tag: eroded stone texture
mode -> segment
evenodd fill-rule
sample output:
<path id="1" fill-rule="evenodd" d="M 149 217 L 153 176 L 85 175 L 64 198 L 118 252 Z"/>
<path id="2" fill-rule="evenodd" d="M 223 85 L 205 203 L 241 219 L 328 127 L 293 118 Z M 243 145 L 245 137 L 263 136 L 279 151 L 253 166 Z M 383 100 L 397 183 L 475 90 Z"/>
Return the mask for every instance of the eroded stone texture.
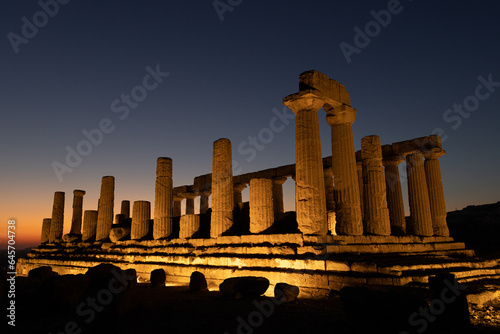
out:
<path id="1" fill-rule="evenodd" d="M 332 159 L 332 167 L 334 178 L 334 189 L 336 208 L 336 226 L 337 234 L 342 235 L 363 235 L 363 228 L 360 201 L 360 196 L 356 164 L 355 152 L 352 129 L 352 125 L 356 117 L 356 110 L 346 105 L 342 105 L 334 107 L 325 105 L 324 108 L 327 112 L 326 120 L 331 127 Z"/>
<path id="2" fill-rule="evenodd" d="M 64 212 L 65 192 L 55 192 L 54 197 L 52 215 L 50 227 L 50 233 L 49 242 L 54 242 L 62 239 L 63 233 L 64 216 Z"/>
<path id="3" fill-rule="evenodd" d="M 103 241 L 109 238 L 109 234 L 113 220 L 114 216 L 113 212 L 114 206 L 114 200 L 115 178 L 112 176 L 104 176 L 102 180 L 100 198 L 99 202 L 98 211 L 98 216 L 96 237 L 96 241 Z"/>
<path id="4" fill-rule="evenodd" d="M 182 238 L 190 238 L 199 230 L 200 226 L 200 216 L 198 215 L 192 214 L 189 214 L 181 216 L 180 220 L 180 224 L 179 237 Z"/>
<path id="5" fill-rule="evenodd" d="M 391 226 L 391 234 L 400 236 L 406 234 L 406 226 L 404 206 L 399 170 L 398 166 L 405 158 L 397 154 L 392 156 L 383 158 L 383 163 L 385 167 L 385 176 L 387 199 L 387 205 L 389 210 L 389 214 Z"/>
<path id="6" fill-rule="evenodd" d="M 364 203 L 364 230 L 365 234 L 380 235 L 390 235 L 390 228 L 389 211 L 387 207 L 385 178 L 382 160 L 382 153 L 380 140 L 379 136 L 373 135 L 364 137 L 361 139 L 361 152 L 363 165 Z"/>
<path id="7" fill-rule="evenodd" d="M 173 204 L 173 217 L 179 217 L 183 214 L 181 212 L 182 204 L 181 206 L 182 200 L 182 198 L 177 196 L 174 196 L 173 199 L 174 203 Z"/>
<path id="8" fill-rule="evenodd" d="M 131 233 L 131 240 L 138 240 L 143 238 L 147 236 L 149 232 L 149 224 L 151 212 L 151 205 L 149 201 L 134 201 L 132 214 Z"/>
<path id="9" fill-rule="evenodd" d="M 327 167 L 329 168 L 324 168 L 325 191 L 326 202 L 326 206 L 327 212 L 330 211 L 334 211 L 335 209 L 334 190 L 333 175 L 333 171 L 331 167 Z"/>
<path id="10" fill-rule="evenodd" d="M 44 218 L 42 223 L 41 238 L 41 244 L 49 242 L 50 238 L 50 232 L 51 218 Z"/>
<path id="11" fill-rule="evenodd" d="M 211 224 L 210 233 L 212 238 L 219 237 L 233 225 L 233 212 L 234 202 L 233 185 L 231 143 L 229 139 L 221 138 L 213 143 L 212 185 L 212 203 Z"/>
<path id="12" fill-rule="evenodd" d="M 237 206 L 240 204 L 242 204 L 242 192 L 247 186 L 247 185 L 243 183 L 244 184 L 234 184 L 233 189 L 233 197 L 234 205 Z"/>
<path id="13" fill-rule="evenodd" d="M 363 165 L 361 157 L 360 157 L 358 161 L 358 157 L 356 156 L 357 162 L 356 160 L 356 165 L 358 181 L 359 190 L 360 196 L 360 201 L 361 213 L 363 220 L 364 218 L 364 191 L 363 174 L 363 170 L 362 165 Z M 355 153 L 359 153 L 359 155 L 361 155 L 361 151 L 359 151 Z"/>
<path id="14" fill-rule="evenodd" d="M 249 201 L 250 219 L 250 233 L 259 233 L 271 227 L 274 222 L 273 197 L 272 188 L 272 180 L 268 179 L 259 178 L 250 180 L 250 197 Z"/>
<path id="15" fill-rule="evenodd" d="M 128 200 L 123 200 L 121 203 L 121 214 L 123 214 L 125 218 L 126 219 L 130 218 L 130 201 Z"/>
<path id="16" fill-rule="evenodd" d="M 84 196 L 86 192 L 82 190 L 74 190 L 73 207 L 72 225 L 71 226 L 70 234 L 81 234 L 82 218 L 83 200 L 83 196 Z"/>
<path id="17" fill-rule="evenodd" d="M 85 210 L 84 212 L 83 223 L 83 230 L 82 241 L 87 242 L 95 239 L 97 226 L 98 216 L 98 211 L 96 210 Z"/>
<path id="18" fill-rule="evenodd" d="M 302 233 L 307 234 L 326 235 L 327 231 L 326 203 L 324 177 L 318 116 L 318 111 L 325 102 L 313 94 L 300 92 L 296 94 L 290 95 L 284 98 L 283 103 L 291 109 L 295 115 L 295 139 L 296 167 L 295 173 L 296 185 L 296 209 L 298 228 Z"/>
<path id="19" fill-rule="evenodd" d="M 426 236 L 433 236 L 433 230 L 428 191 L 423 163 L 423 159 L 422 154 L 417 153 L 406 156 L 406 164 L 408 184 L 408 193 L 410 212 L 410 220 L 407 226 L 407 233 L 411 235 Z"/>
<path id="20" fill-rule="evenodd" d="M 110 233 L 109 237 L 111 242 L 115 242 L 123 240 L 128 239 L 127 237 L 130 236 L 131 232 L 131 228 L 129 227 L 113 227 L 110 232 Z"/>
<path id="21" fill-rule="evenodd" d="M 195 198 L 198 197 L 196 194 L 192 193 L 190 194 L 185 194 L 186 202 L 186 208 L 185 213 L 186 215 L 195 213 Z"/>
<path id="22" fill-rule="evenodd" d="M 273 202 L 274 218 L 275 220 L 279 220 L 284 212 L 283 188 L 283 184 L 286 182 L 287 178 L 285 177 L 276 177 L 272 179 L 272 190 Z"/>
<path id="23" fill-rule="evenodd" d="M 173 186 L 172 173 L 172 159 L 167 157 L 161 157 L 157 159 L 156 179 L 155 188 L 155 201 L 153 233 L 154 239 L 158 239 L 168 237 L 172 232 L 173 202 L 173 197 L 172 190 Z"/>
<path id="24" fill-rule="evenodd" d="M 431 151 L 424 152 L 425 161 L 424 166 L 429 196 L 433 230 L 434 235 L 439 236 L 449 236 L 449 231 L 446 220 L 447 215 L 440 168 L 439 157 L 447 153 L 441 149 L 435 149 Z"/>

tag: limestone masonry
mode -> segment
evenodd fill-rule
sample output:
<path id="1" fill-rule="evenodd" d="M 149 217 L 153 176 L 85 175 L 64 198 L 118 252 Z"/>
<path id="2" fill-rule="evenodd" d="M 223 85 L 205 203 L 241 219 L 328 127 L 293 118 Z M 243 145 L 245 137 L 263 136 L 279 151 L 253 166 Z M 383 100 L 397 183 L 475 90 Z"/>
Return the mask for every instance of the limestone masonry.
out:
<path id="1" fill-rule="evenodd" d="M 87 269 L 100 263 L 112 263 L 124 269 L 134 268 L 140 277 L 147 278 L 153 269 L 165 269 L 169 283 L 187 283 L 192 272 L 199 271 L 205 275 L 211 288 L 227 278 L 237 276 L 264 276 L 274 285 L 283 281 L 300 287 L 301 295 L 321 296 L 347 285 L 405 285 L 411 283 L 428 283 L 429 276 L 445 271 L 453 273 L 460 282 L 500 277 L 499 260 L 482 260 L 450 237 L 446 221 L 446 209 L 439 160 L 445 153 L 439 136 L 433 135 L 382 145 L 380 136 L 370 135 L 361 139 L 361 151 L 355 152 L 352 128 L 358 112 L 352 107 L 349 94 L 343 85 L 312 69 L 299 75 L 299 91 L 284 98 L 283 103 L 295 113 L 295 164 L 233 176 L 231 141 L 223 137 L 213 143 L 212 173 L 194 177 L 193 184 L 173 188 L 173 160 L 163 156 L 156 160 L 155 203 L 135 199 L 130 214 L 130 200 L 122 200 L 120 213 L 113 217 L 115 178 L 111 176 L 103 176 L 98 208 L 83 211 L 85 190 L 74 190 L 71 232 L 63 237 L 65 192 L 54 193 L 52 217 L 43 219 L 40 246 L 18 262 L 17 274 L 27 275 L 30 269 L 48 265 L 61 274 L 84 273 Z M 321 157 L 320 122 L 319 109 L 326 111 L 326 121 L 331 128 L 331 157 Z M 284 212 L 283 183 L 295 181 L 295 212 Z M 405 219 L 401 182 L 407 182 L 410 217 Z M 243 203 L 241 192 L 249 186 L 249 202 Z M 406 175 L 400 175 L 398 165 L 406 160 Z M 185 215 L 181 213 L 181 201 L 186 203 Z M 195 214 L 195 201 L 199 201 L 199 214 Z"/>

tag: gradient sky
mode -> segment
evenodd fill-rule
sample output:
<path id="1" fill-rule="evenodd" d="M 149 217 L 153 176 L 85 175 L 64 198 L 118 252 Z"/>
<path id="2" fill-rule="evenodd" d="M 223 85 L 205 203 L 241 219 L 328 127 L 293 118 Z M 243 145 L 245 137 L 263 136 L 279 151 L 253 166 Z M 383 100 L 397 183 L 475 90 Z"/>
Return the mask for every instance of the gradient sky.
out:
<path id="1" fill-rule="evenodd" d="M 292 120 L 262 144 L 254 159 L 250 159 L 248 137 L 265 133 L 276 112 L 291 114 L 282 104 L 283 97 L 298 91 L 298 74 L 314 68 L 345 85 L 358 112 L 353 128 L 356 150 L 363 136 L 377 134 L 385 144 L 438 133 L 442 135 L 446 155 L 440 159 L 448 211 L 468 205 L 500 201 L 500 147 L 500 84 L 477 90 L 481 78 L 500 83 L 500 2 L 496 1 L 400 1 L 304 1 L 276 0 L 228 1 L 234 5 L 219 15 L 212 0 L 172 1 L 69 1 L 45 22 L 38 1 L 1 1 L 0 5 L 0 66 L 1 150 L 0 235 L 1 249 L 6 246 L 7 220 L 16 219 L 18 247 L 39 242 L 42 219 L 51 216 L 53 192 L 66 191 L 65 233 L 69 232 L 73 189 L 85 189 L 84 210 L 96 209 L 102 175 L 112 175 L 116 177 L 115 213 L 121 200 L 154 200 L 155 163 L 158 156 L 170 156 L 174 162 L 174 185 L 191 184 L 195 176 L 211 172 L 212 142 L 224 136 L 233 143 L 233 157 L 242 173 L 294 163 L 294 124 Z M 65 165 L 68 146 L 74 149 L 85 137 L 81 131 L 97 129 L 102 119 L 109 119 L 113 127 L 81 162 L 59 180 L 52 166 L 55 161 Z M 139 92 L 148 67 L 170 73 L 123 119 L 121 95 Z M 330 130 L 320 109 L 320 126 L 323 156 L 331 155 Z M 348 62 L 341 49 L 341 42 L 355 47 L 356 31 L 364 31 L 368 23 L 370 42 L 358 37 L 358 47 Z M 34 17 L 41 26 L 36 33 L 25 28 L 30 37 L 13 48 L 14 33 L 22 37 L 26 20 L 32 23 Z M 375 20 L 373 14 L 389 7 L 395 11 L 382 27 L 370 22 Z M 286 209 L 293 210 L 294 185 L 290 180 L 285 183 Z M 454 111 L 452 106 L 464 103 L 473 111 Z"/>

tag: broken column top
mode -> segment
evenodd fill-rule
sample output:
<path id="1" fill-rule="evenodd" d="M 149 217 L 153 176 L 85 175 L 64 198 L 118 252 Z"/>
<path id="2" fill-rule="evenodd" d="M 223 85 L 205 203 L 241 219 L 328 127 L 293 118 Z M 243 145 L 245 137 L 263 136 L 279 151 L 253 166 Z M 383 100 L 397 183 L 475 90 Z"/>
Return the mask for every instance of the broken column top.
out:
<path id="1" fill-rule="evenodd" d="M 322 73 L 315 70 L 310 70 L 299 74 L 299 92 L 309 92 L 314 94 L 323 99 L 328 104 L 334 107 L 340 105 L 351 105 L 350 96 L 345 87 L 345 86 L 334 80 Z"/>
<path id="2" fill-rule="evenodd" d="M 83 190 L 77 190 L 79 189 L 73 191 L 75 197 L 76 196 L 83 196 L 87 193 Z"/>

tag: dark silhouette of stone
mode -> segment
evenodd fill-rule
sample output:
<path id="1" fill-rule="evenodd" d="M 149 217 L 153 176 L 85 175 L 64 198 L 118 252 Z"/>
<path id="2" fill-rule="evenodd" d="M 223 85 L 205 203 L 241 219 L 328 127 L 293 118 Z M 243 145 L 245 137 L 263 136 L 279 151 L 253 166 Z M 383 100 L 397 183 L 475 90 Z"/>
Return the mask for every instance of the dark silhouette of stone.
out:
<path id="1" fill-rule="evenodd" d="M 426 331 L 430 325 L 425 318 L 419 314 L 420 310 L 428 310 L 428 305 L 424 297 L 422 291 L 422 296 L 400 291 L 377 291 L 362 287 L 345 287 L 340 290 L 340 295 L 345 313 L 352 324 L 361 333 L 376 333 L 378 332 L 387 334 L 392 333 L 421 333 Z M 412 317 L 412 323 L 408 320 Z"/>
<path id="2" fill-rule="evenodd" d="M 156 287 L 165 286 L 166 276 L 165 271 L 162 269 L 156 269 L 151 272 L 150 279 L 152 286 Z"/>
<path id="3" fill-rule="evenodd" d="M 197 271 L 196 271 L 191 274 L 190 279 L 189 287 L 189 291 L 194 292 L 199 292 L 208 291 L 207 282 L 205 277 L 201 272 Z"/>
<path id="4" fill-rule="evenodd" d="M 126 277 L 125 279 L 129 284 L 129 289 L 132 289 L 136 287 L 137 285 L 137 274 L 135 269 L 131 268 L 125 270 L 124 273 Z"/>
<path id="5" fill-rule="evenodd" d="M 247 298 L 255 298 L 264 294 L 267 290 L 269 286 L 269 280 L 264 277 L 255 277 L 249 276 L 247 277 L 241 277 L 229 278 L 223 281 L 219 286 L 220 291 L 222 292 L 223 296 L 230 299 Z"/>
<path id="6" fill-rule="evenodd" d="M 466 288 L 457 282 L 454 274 L 448 273 L 443 273 L 429 278 L 429 286 L 431 298 L 430 307 L 430 312 L 435 318 L 433 324 L 437 330 L 443 330 L 450 332 L 457 330 L 467 330 L 470 326 L 470 317 L 466 293 Z"/>
<path id="7" fill-rule="evenodd" d="M 299 287 L 285 283 L 278 283 L 275 287 L 274 292 L 275 298 L 281 301 L 285 302 L 289 302 L 295 300 L 298 296 L 300 291 Z"/>
<path id="8" fill-rule="evenodd" d="M 28 276 L 30 278 L 37 279 L 41 281 L 42 282 L 46 280 L 51 277 L 58 276 L 58 273 L 53 271 L 51 267 L 49 266 L 43 266 L 31 270 L 29 271 Z"/>

